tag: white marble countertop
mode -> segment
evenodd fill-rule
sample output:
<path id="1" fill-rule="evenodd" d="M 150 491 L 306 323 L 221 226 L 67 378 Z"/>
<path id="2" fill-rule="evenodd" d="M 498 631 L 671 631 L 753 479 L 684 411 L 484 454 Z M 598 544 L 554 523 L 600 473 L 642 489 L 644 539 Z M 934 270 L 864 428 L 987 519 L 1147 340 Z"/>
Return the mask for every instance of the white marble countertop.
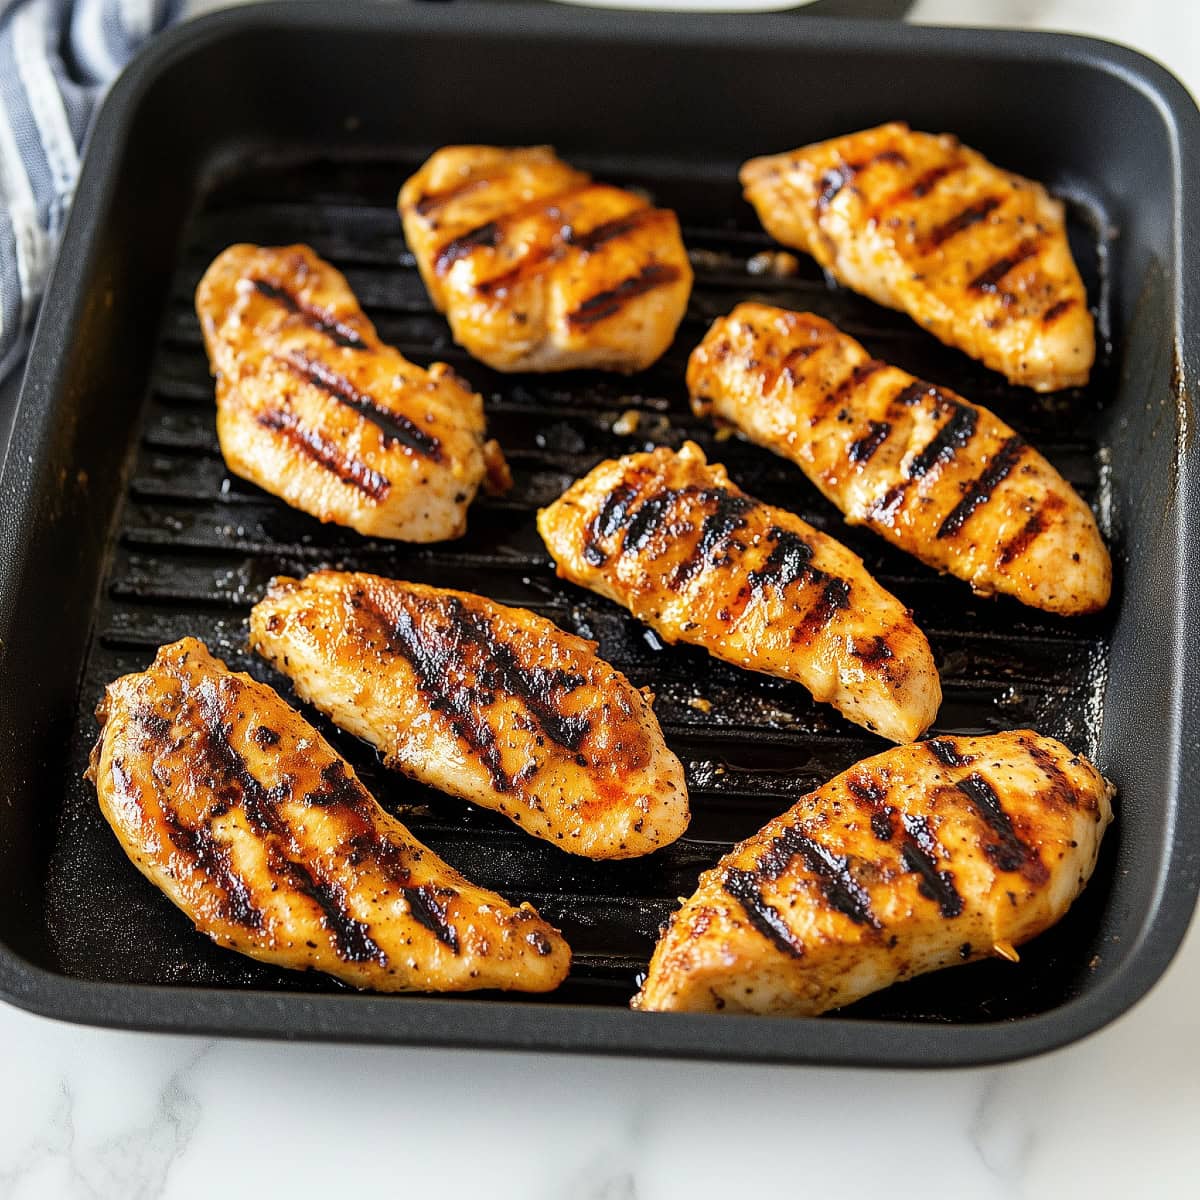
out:
<path id="1" fill-rule="evenodd" d="M 1193 1147 L 1200 1116 L 1200 1046 L 1195 1000 L 1200 993 L 1200 931 L 1197 924 L 1163 981 L 1132 1012 L 1082 1044 L 1030 1062 L 988 1070 L 903 1072 L 747 1067 L 591 1058 L 242 1042 L 118 1033 L 52 1023 L 0 1004 L 0 1200 L 43 1200 L 54 1197 L 207 1197 L 216 1194 L 301 1197 L 361 1189 L 369 1194 L 485 1197 L 489 1200 L 652 1200 L 765 1193 L 780 1196 L 1046 1197 L 1073 1192 L 1091 1197 L 1200 1195 L 1200 1171 Z M 1012 0 L 973 4 L 957 0 L 920 0 L 914 16 L 930 22 L 1015 25 L 1086 32 L 1128 42 L 1162 59 L 1200 93 L 1200 20 L 1194 0 Z"/>

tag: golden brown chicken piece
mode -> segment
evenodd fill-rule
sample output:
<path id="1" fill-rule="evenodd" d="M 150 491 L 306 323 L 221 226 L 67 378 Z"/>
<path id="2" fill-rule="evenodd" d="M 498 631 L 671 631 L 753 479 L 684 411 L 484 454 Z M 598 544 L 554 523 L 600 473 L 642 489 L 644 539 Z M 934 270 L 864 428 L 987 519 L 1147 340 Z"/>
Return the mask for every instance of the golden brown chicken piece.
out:
<path id="1" fill-rule="evenodd" d="M 162 647 L 149 670 L 118 679 L 109 686 L 97 714 L 102 727 L 89 767 L 103 813 L 135 866 L 218 945 L 278 966 L 324 971 L 356 987 L 387 991 L 457 991 L 486 988 L 544 991 L 557 987 L 569 971 L 570 951 L 560 935 L 526 903 L 516 908 L 494 893 L 470 884 L 374 802 L 351 768 L 306 721 L 267 686 L 229 670 L 192 637 Z"/>
<path id="2" fill-rule="evenodd" d="M 1004 593 L 1040 609 L 1071 615 L 1099 610 L 1108 602 L 1111 586 L 1111 562 L 1090 508 L 1049 463 L 990 411 L 870 357 L 861 345 L 818 316 L 746 302 L 715 322 L 689 361 L 687 380 L 694 410 L 796 463 L 851 524 L 863 524 L 933 567 L 964 579 L 980 594 Z"/>
<path id="3" fill-rule="evenodd" d="M 496 442 L 486 442 L 482 401 L 443 363 L 424 371 L 381 342 L 342 275 L 303 244 L 275 249 L 236 244 L 217 257 L 197 288 L 196 305 L 216 382 L 218 438 L 229 469 L 322 521 L 346 525 L 365 535 L 427 543 L 460 536 L 466 529 L 466 509 L 489 471 L 502 480 L 505 467 Z"/>
<path id="4" fill-rule="evenodd" d="M 643 856 L 681 836 L 689 821 L 688 799 L 682 764 L 667 748 L 648 697 L 595 653 L 595 647 L 527 610 L 505 607 L 476 595 L 357 574 L 320 571 L 301 581 L 278 578 L 250 616 L 252 647 L 292 679 L 299 694 L 346 729 L 380 749 L 391 766 L 431 786 L 506 815 L 528 832 L 571 852 L 597 859 Z"/>
<path id="5" fill-rule="evenodd" d="M 1063 207 L 1040 184 L 998 168 L 951 136 L 913 132 L 904 123 L 893 123 L 743 164 L 739 178 L 768 233 L 782 243 L 808 252 L 839 281 L 883 305 L 904 311 L 929 332 L 1005 375 L 1011 382 L 1045 392 L 1086 384 L 1095 356 L 1095 334 L 1084 286 L 1069 249 Z"/>
<path id="6" fill-rule="evenodd" d="M 701 877 L 698 890 L 675 915 L 653 954 L 647 978 L 632 1007 L 660 1011 L 718 1011 L 807 1016 L 838 1008 L 891 984 L 941 967 L 994 955 L 1015 959 L 1014 948 L 1060 920 L 1094 870 L 1104 829 L 1112 818 L 1112 788 L 1092 765 L 1056 741 L 1027 730 L 982 737 L 945 737 L 892 749 L 843 772 L 738 846 Z"/>
<path id="7" fill-rule="evenodd" d="M 649 366 L 668 349 L 686 307 L 693 277 L 674 212 L 655 208 L 631 192 L 598 183 L 560 161 L 549 147 L 513 149 L 465 145 L 439 149 L 401 189 L 399 204 L 405 235 L 436 308 L 446 314 L 456 342 L 496 370 L 546 372 L 588 367 L 631 373 Z"/>
<path id="8" fill-rule="evenodd" d="M 723 661 L 801 683 L 820 701 L 832 704 L 849 719 L 896 742 L 913 740 L 934 720 L 941 700 L 940 682 L 928 642 L 904 606 L 869 575 L 858 556 L 789 512 L 757 502 L 735 486 L 720 465 L 708 465 L 699 447 L 687 442 L 678 453 L 666 448 L 603 462 L 538 515 L 538 530 L 557 564 L 558 574 L 623 605 L 668 641 L 696 644 Z"/>

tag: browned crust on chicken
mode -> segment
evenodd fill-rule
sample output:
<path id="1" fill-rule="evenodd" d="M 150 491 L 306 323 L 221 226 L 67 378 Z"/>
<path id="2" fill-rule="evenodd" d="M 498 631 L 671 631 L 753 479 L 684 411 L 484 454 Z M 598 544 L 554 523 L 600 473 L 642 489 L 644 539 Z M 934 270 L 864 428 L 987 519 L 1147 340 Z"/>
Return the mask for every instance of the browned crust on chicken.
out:
<path id="1" fill-rule="evenodd" d="M 965 579 L 979 594 L 1006 593 L 1031 606 L 1070 616 L 1103 609 L 1111 592 L 1111 560 L 1089 506 L 1045 459 L 991 411 L 871 357 L 861 345 L 818 316 L 745 302 L 714 323 L 689 360 L 687 377 L 693 408 L 795 463 L 852 524 L 863 524 L 932 567 Z"/>
<path id="2" fill-rule="evenodd" d="M 1095 356 L 1095 336 L 1086 291 L 1069 249 L 1063 206 L 1035 182 L 996 167 L 952 136 L 913 132 L 904 123 L 894 122 L 782 154 L 754 159 L 741 167 L 741 183 L 769 233 L 782 243 L 806 251 L 841 282 L 884 305 L 904 311 L 935 336 L 977 358 L 1016 383 L 1046 392 L 1086 384 Z"/>
<path id="3" fill-rule="evenodd" d="M 819 700 L 833 704 L 848 718 L 895 741 L 912 740 L 933 721 L 941 700 L 940 684 L 928 642 L 904 606 L 870 576 L 857 556 L 791 513 L 757 502 L 731 483 L 723 467 L 708 464 L 698 446 L 688 442 L 678 453 L 666 448 L 602 463 L 538 516 L 538 530 L 556 561 L 558 574 L 624 605 L 668 640 L 700 645 L 724 661 L 802 683 Z"/>
<path id="4" fill-rule="evenodd" d="M 1104 829 L 1112 817 L 1112 788 L 1092 765 L 1054 740 L 1027 730 L 973 738 L 946 737 L 889 750 L 842 773 L 738 846 L 701 877 L 698 890 L 673 917 L 653 956 L 647 978 L 632 1007 L 648 1010 L 814 1015 L 843 1006 L 890 984 L 937 968 L 994 955 L 1015 959 L 1014 948 L 1061 919 L 1094 870 Z"/>
<path id="5" fill-rule="evenodd" d="M 596 647 L 529 611 L 500 605 L 477 595 L 359 574 L 322 571 L 301 580 L 277 579 L 251 614 L 252 647 L 293 679 L 300 695 L 385 754 L 388 765 L 441 790 L 503 813 L 527 831 L 568 851 L 598 859 L 645 855 L 681 836 L 690 818 L 682 763 L 667 749 L 648 696 L 595 654 Z"/>
<path id="6" fill-rule="evenodd" d="M 108 687 L 97 714 L 102 727 L 87 773 L 96 786 L 100 807 L 134 865 L 216 943 L 257 959 L 289 968 L 322 970 L 356 987 L 388 991 L 458 991 L 481 988 L 545 991 L 558 985 L 567 973 L 571 953 L 560 935 L 528 905 L 517 907 L 464 879 L 376 804 L 350 767 L 305 720 L 265 685 L 230 671 L 194 638 L 163 647 L 148 671 L 121 677 Z"/>
<path id="7" fill-rule="evenodd" d="M 405 234 L 435 306 L 447 315 L 455 340 L 477 358 L 500 371 L 553 371 L 587 367 L 633 372 L 649 366 L 667 350 L 686 307 L 693 277 L 674 212 L 655 208 L 639 195 L 600 183 L 561 162 L 548 147 L 509 149 L 485 146 L 448 146 L 436 152 L 402 187 L 399 203 Z"/>
<path id="8" fill-rule="evenodd" d="M 466 510 L 484 478 L 488 460 L 503 462 L 495 443 L 486 444 L 482 401 L 443 363 L 424 371 L 381 342 L 342 275 L 303 244 L 277 248 L 233 245 L 215 259 L 196 290 L 196 305 L 216 382 L 218 436 L 229 469 L 321 520 L 346 525 L 365 535 L 428 543 L 462 535 L 466 526 Z"/>

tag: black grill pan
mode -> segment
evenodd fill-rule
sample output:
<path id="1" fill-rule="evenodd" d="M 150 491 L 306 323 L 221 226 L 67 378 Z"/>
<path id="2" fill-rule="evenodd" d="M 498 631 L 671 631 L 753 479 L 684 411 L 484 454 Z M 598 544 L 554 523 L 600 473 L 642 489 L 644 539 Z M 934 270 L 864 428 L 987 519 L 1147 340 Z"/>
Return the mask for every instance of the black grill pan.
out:
<path id="1" fill-rule="evenodd" d="M 1198 497 L 1191 397 L 1197 370 L 1197 112 L 1175 80 L 1132 52 L 1080 39 L 773 17 L 672 17 L 553 9 L 284 5 L 227 12 L 174 32 L 144 54 L 117 85 L 94 131 L 65 242 L 37 331 L 2 483 L 0 514 L 0 993 L 46 1015 L 110 1025 L 233 1034 L 880 1065 L 981 1063 L 1032 1054 L 1091 1032 L 1134 1002 L 1162 972 L 1190 919 L 1198 887 L 1194 522 Z M 668 740 L 687 765 L 695 817 L 686 838 L 648 859 L 600 865 L 567 856 L 500 819 L 390 775 L 361 745 L 320 723 L 387 806 L 473 880 L 539 906 L 577 951 L 570 980 L 544 999 L 361 996 L 317 975 L 285 973 L 214 948 L 128 865 L 80 775 L 96 727 L 90 713 L 107 680 L 148 664 L 158 644 L 194 633 L 231 664 L 288 689 L 246 651 L 246 613 L 274 573 L 300 574 L 324 564 L 467 588 L 534 609 L 589 637 L 637 683 L 651 685 Z M 1024 949 L 1020 965 L 981 963 L 912 981 L 819 1021 L 633 1014 L 625 1008 L 662 922 L 708 864 L 811 787 L 883 745 L 790 685 L 737 671 L 690 649 L 666 648 L 613 605 L 554 579 L 532 513 L 603 457 L 692 436 L 751 493 L 794 509 L 850 544 L 928 630 L 945 682 L 939 730 L 968 733 L 1032 725 L 1093 756 L 1120 787 L 1119 810 L 1094 881 L 1061 926 Z M 750 296 L 824 313 L 882 357 L 990 405 L 1042 449 L 1095 506 L 1118 563 L 1116 600 L 1102 617 L 1070 622 L 972 594 L 843 522 L 792 466 L 740 441 L 719 442 L 687 413 L 682 365 L 710 319 Z M 226 472 L 215 442 L 213 394 L 190 297 L 203 268 L 222 247 L 239 241 L 305 241 L 343 270 L 383 336 L 416 361 L 447 360 L 479 389 L 515 472 L 510 495 L 477 502 L 464 540 L 426 548 L 372 541 L 303 516 Z M 897 117 L 960 137 L 1070 198 L 1072 238 L 1106 342 L 1090 387 L 1044 399 L 1014 389 L 896 315 L 829 285 L 808 261 L 787 278 L 752 270 L 771 245 L 737 192 L 741 160 Z M 499 376 L 462 354 L 428 303 L 393 211 L 398 185 L 437 144 L 553 142 L 568 159 L 678 209 L 697 273 L 696 292 L 674 348 L 640 376 Z"/>

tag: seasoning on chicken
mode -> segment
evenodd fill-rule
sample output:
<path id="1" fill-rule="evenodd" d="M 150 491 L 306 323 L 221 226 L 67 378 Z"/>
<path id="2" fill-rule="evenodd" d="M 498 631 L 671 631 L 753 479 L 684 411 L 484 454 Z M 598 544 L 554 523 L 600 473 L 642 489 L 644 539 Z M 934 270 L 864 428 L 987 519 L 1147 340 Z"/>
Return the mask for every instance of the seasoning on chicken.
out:
<path id="1" fill-rule="evenodd" d="M 292 679 L 299 694 L 347 730 L 380 749 L 390 766 L 441 790 L 504 814 L 531 834 L 595 860 L 645 855 L 681 836 L 690 819 L 683 766 L 667 748 L 648 696 L 596 655 L 594 646 L 529 611 L 502 606 L 476 595 L 357 574 L 320 571 L 301 581 L 278 578 L 250 616 L 252 647 Z"/>
<path id="2" fill-rule="evenodd" d="M 499 371 L 549 372 L 588 367 L 631 373 L 648 367 L 668 349 L 686 307 L 693 277 L 674 212 L 653 207 L 643 197 L 615 187 L 593 183 L 590 176 L 561 162 L 548 147 L 512 149 L 466 145 L 441 148 L 403 185 L 398 202 L 405 234 L 435 307 L 447 315 L 455 341 L 477 358 Z"/>
<path id="3" fill-rule="evenodd" d="M 904 123 L 893 123 L 743 164 L 739 178 L 768 233 L 782 243 L 808 252 L 837 280 L 883 305 L 904 311 L 926 330 L 1006 376 L 1010 382 L 1045 392 L 1086 384 L 1095 356 L 1095 335 L 1086 292 L 1068 245 L 1063 206 L 1038 183 L 998 168 L 951 136 L 913 132 Z"/>
<path id="4" fill-rule="evenodd" d="M 701 877 L 698 890 L 673 917 L 654 953 L 645 983 L 631 1005 L 642 1010 L 728 1012 L 808 1016 L 839 1008 L 895 982 L 954 964 L 994 955 L 1015 960 L 1015 948 L 1061 919 L 1094 870 L 1104 829 L 1112 818 L 1112 788 L 1092 765 L 1056 741 L 1027 730 L 982 737 L 946 737 L 891 749 L 840 774 L 734 849 Z"/>
<path id="5" fill-rule="evenodd" d="M 229 670 L 192 637 L 161 648 L 150 669 L 112 682 L 96 712 L 102 727 L 87 774 L 96 787 L 102 811 L 134 865 L 217 944 L 286 968 L 320 970 L 356 987 L 387 991 L 459 991 L 484 988 L 547 991 L 567 975 L 571 953 L 560 935 L 527 904 L 517 907 L 464 879 L 376 803 L 347 764 L 306 721 L 267 686 Z"/>
<path id="6" fill-rule="evenodd" d="M 460 536 L 466 529 L 466 510 L 486 476 L 504 479 L 505 465 L 496 443 L 486 441 L 482 401 L 443 363 L 423 370 L 380 341 L 342 275 L 305 245 L 268 249 L 245 244 L 229 247 L 211 264 L 196 292 L 196 305 L 216 383 L 218 437 L 229 470 L 321 520 L 346 525 L 365 535 L 416 542 L 432 542 Z"/>
<path id="7" fill-rule="evenodd" d="M 991 411 L 870 357 L 861 345 L 818 316 L 746 302 L 715 322 L 690 358 L 687 377 L 693 409 L 795 463 L 852 524 L 863 524 L 929 565 L 965 580 L 980 594 L 1004 593 L 1046 611 L 1075 616 L 1104 608 L 1111 591 L 1111 561 L 1090 508 L 1051 465 Z"/>
<path id="8" fill-rule="evenodd" d="M 930 647 L 908 610 L 869 575 L 858 556 L 789 512 L 755 501 L 730 482 L 723 466 L 707 464 L 700 448 L 689 442 L 678 453 L 666 448 L 603 462 L 538 515 L 538 528 L 561 576 L 622 604 L 666 639 L 698 645 L 723 661 L 801 683 L 820 701 L 832 704 L 847 718 L 894 741 L 912 741 L 934 720 L 941 700 L 940 684 Z"/>

